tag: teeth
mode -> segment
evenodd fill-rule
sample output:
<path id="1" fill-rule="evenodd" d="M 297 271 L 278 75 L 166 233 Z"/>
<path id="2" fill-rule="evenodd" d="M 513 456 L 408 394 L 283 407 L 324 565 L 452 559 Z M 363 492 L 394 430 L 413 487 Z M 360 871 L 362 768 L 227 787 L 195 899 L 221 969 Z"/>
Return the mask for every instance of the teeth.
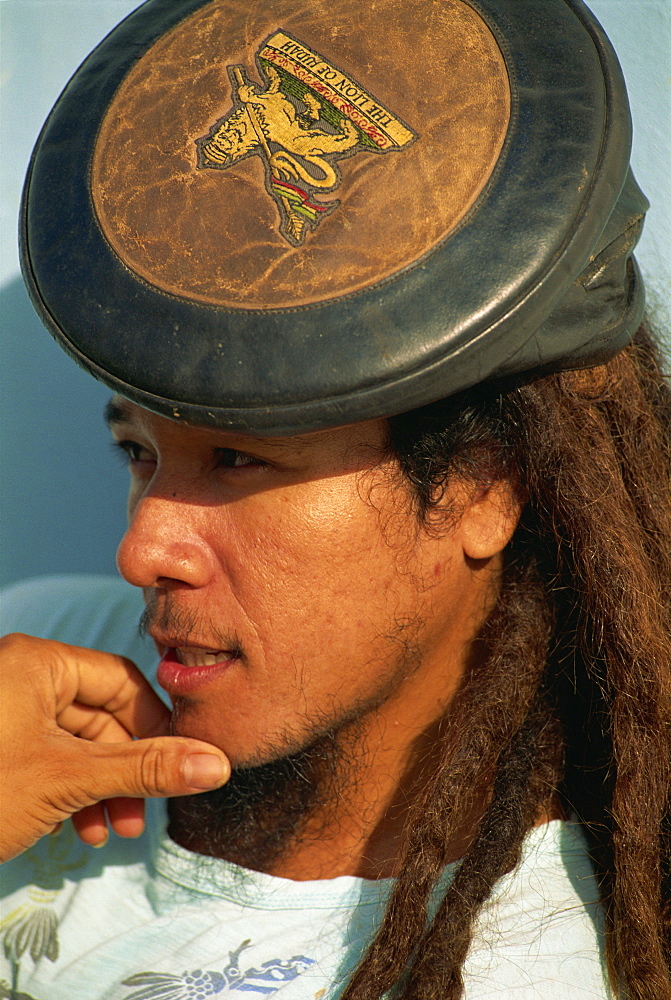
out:
<path id="1" fill-rule="evenodd" d="M 175 648 L 176 657 L 180 663 L 188 667 L 209 666 L 230 658 L 230 652 L 221 650 L 211 651 L 195 648 L 183 648 Z"/>

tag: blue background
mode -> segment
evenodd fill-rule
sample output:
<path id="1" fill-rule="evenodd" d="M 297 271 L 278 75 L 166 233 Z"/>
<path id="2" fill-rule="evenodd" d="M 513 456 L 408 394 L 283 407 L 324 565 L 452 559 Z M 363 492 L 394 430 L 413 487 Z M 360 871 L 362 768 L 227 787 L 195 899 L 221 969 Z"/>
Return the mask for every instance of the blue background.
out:
<path id="1" fill-rule="evenodd" d="M 136 4 L 133 0 L 0 0 L 2 28 L 1 236 L 0 281 L 0 443 L 2 462 L 0 489 L 0 584 L 50 572 L 114 572 L 114 550 L 124 527 L 125 468 L 113 457 L 101 416 L 109 392 L 77 368 L 52 341 L 33 312 L 18 274 L 15 232 L 22 180 L 35 137 L 55 98 L 85 55 Z M 591 7 L 604 25 L 620 56 L 630 92 L 635 128 L 633 163 L 639 181 L 653 203 L 638 256 L 647 279 L 653 315 L 669 331 L 669 291 L 671 287 L 670 217 L 671 109 L 671 4 L 666 0 L 593 0 Z"/>

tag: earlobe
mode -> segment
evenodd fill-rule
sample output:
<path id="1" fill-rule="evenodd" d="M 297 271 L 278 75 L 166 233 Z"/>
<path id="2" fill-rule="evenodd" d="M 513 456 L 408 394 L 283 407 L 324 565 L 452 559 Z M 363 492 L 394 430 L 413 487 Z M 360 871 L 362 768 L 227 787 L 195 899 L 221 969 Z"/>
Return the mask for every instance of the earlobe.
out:
<path id="1" fill-rule="evenodd" d="M 469 558 L 478 560 L 487 559 L 501 552 L 511 539 L 517 526 L 524 505 L 513 486 L 507 482 L 497 482 L 488 487 L 486 491 L 470 501 L 463 514 L 460 524 L 460 532 L 464 554 Z"/>

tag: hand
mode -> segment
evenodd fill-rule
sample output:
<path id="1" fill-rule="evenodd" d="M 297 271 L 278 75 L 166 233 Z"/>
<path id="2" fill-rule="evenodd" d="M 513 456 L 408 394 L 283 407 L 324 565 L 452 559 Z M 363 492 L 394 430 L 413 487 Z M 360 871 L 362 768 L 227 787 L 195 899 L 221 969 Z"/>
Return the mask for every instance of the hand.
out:
<path id="1" fill-rule="evenodd" d="M 230 775 L 230 765 L 220 749 L 193 739 L 168 737 L 170 713 L 131 661 L 123 657 L 14 633 L 0 640 L 0 787 L 3 798 L 0 821 L 0 862 L 16 856 L 70 816 L 81 839 L 96 847 L 108 840 L 107 819 L 120 836 L 139 836 L 144 826 L 144 797 L 192 794 L 223 785 Z"/>

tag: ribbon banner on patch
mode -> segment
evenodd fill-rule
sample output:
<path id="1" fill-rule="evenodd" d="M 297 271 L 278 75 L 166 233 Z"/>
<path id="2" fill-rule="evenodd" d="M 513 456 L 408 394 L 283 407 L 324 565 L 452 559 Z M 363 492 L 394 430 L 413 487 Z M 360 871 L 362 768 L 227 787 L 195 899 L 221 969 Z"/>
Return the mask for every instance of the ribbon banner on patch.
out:
<path id="1" fill-rule="evenodd" d="M 248 80 L 244 66 L 227 66 L 232 85 L 233 108 L 216 122 L 208 134 L 196 140 L 199 168 L 224 169 L 250 156 L 260 155 L 265 163 L 266 188 L 277 204 L 281 218 L 279 232 L 293 246 L 302 245 L 309 230 L 314 230 L 322 219 L 337 209 L 341 202 L 336 199 L 318 200 L 318 195 L 334 192 L 342 180 L 336 161 L 363 151 L 382 153 L 401 150 L 418 136 L 366 90 L 323 57 L 280 29 L 263 42 L 256 59 L 265 89 Z"/>

